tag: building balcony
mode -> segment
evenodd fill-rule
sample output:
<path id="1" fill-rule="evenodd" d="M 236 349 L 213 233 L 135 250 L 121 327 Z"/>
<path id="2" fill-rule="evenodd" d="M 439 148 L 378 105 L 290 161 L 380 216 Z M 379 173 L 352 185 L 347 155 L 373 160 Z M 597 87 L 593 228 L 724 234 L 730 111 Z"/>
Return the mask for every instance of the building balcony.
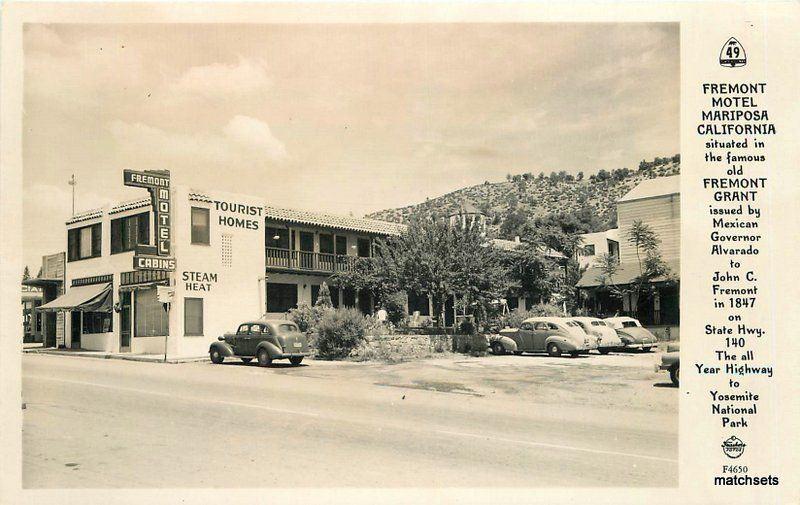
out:
<path id="1" fill-rule="evenodd" d="M 354 256 L 293 250 L 267 247 L 266 252 L 266 270 L 281 271 L 288 271 L 322 273 L 330 274 L 340 271 L 349 271 L 353 269 L 356 262 L 361 258 Z"/>

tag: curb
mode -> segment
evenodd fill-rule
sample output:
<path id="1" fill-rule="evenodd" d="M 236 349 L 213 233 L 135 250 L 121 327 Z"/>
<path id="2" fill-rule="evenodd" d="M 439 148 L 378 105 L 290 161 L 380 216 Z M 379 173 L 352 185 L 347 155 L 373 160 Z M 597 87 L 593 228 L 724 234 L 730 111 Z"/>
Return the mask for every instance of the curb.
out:
<path id="1" fill-rule="evenodd" d="M 34 349 L 24 349 L 23 354 L 43 354 L 61 356 L 96 359 L 111 359 L 152 363 L 160 363 L 175 364 L 195 362 L 211 361 L 208 357 L 176 358 L 168 359 L 165 362 L 163 358 L 154 358 L 135 355 L 105 354 L 92 354 L 79 352 L 69 351 Z"/>

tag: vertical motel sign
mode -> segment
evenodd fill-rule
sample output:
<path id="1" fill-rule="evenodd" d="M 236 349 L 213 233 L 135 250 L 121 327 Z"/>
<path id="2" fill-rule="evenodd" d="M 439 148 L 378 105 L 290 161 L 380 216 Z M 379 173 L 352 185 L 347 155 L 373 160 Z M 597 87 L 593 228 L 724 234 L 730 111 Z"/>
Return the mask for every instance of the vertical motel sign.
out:
<path id="1" fill-rule="evenodd" d="M 137 171 L 124 169 L 124 185 L 148 189 L 154 210 L 155 232 L 155 246 L 137 246 L 133 261 L 133 270 L 158 270 L 175 271 L 175 260 L 171 255 L 171 199 L 170 172 L 166 170 L 157 170 Z"/>

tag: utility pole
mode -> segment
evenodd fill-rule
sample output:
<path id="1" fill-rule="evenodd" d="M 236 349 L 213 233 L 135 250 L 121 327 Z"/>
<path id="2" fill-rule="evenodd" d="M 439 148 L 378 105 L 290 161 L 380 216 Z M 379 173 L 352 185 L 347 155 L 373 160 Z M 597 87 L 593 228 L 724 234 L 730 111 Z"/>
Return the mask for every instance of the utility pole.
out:
<path id="1" fill-rule="evenodd" d="M 68 182 L 68 183 L 72 188 L 72 215 L 76 214 L 75 213 L 75 187 L 77 183 L 74 174 L 73 175 L 72 173 L 71 178 Z"/>

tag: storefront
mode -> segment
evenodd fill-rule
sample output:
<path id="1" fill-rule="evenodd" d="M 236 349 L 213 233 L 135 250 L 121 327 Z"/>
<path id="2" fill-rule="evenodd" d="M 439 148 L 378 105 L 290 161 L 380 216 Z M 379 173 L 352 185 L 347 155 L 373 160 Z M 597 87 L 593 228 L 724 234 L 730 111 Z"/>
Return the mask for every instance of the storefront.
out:
<path id="1" fill-rule="evenodd" d="M 198 192 L 182 186 L 173 186 L 166 172 L 133 174 L 134 186 L 154 185 L 157 198 L 141 198 L 85 212 L 75 216 L 66 223 L 66 293 L 40 308 L 47 313 L 64 314 L 64 343 L 66 347 L 117 353 L 166 355 L 167 359 L 205 356 L 212 341 L 225 332 L 234 330 L 241 321 L 260 317 L 263 313 L 265 256 L 264 250 L 263 201 L 255 197 L 221 192 Z M 126 184 L 133 179 L 126 171 Z M 134 195 L 141 190 L 131 189 Z"/>

